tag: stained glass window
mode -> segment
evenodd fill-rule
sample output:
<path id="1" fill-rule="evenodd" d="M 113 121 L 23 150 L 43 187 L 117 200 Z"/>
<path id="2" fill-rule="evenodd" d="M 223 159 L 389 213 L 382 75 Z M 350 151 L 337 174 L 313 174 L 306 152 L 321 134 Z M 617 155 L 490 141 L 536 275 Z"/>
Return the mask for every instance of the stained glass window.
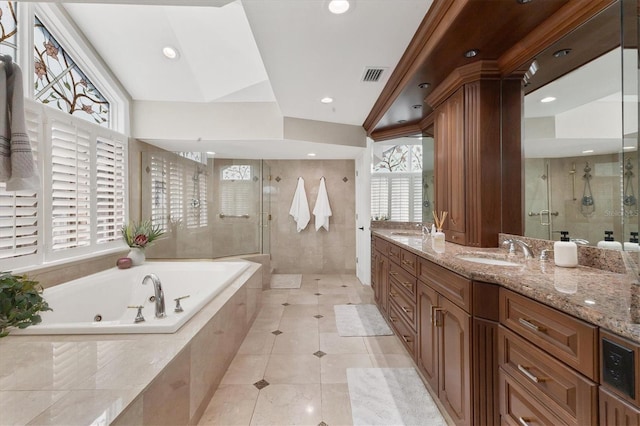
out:
<path id="1" fill-rule="evenodd" d="M 34 33 L 34 96 L 36 100 L 54 107 L 83 119 L 97 123 L 105 127 L 109 127 L 109 103 L 51 34 L 39 19 L 35 16 Z"/>
<path id="2" fill-rule="evenodd" d="M 251 165 L 232 165 L 222 168 L 222 180 L 251 180 Z"/>
<path id="3" fill-rule="evenodd" d="M 17 7 L 16 2 L 1 1 L 0 4 L 0 54 L 10 55 L 12 58 L 16 59 L 17 43 Z"/>

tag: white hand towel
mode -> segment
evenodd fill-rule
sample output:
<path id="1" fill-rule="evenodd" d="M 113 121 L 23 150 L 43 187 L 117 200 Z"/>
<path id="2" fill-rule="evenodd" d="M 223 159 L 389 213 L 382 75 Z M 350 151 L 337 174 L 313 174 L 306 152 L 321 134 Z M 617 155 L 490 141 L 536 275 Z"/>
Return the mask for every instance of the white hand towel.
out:
<path id="1" fill-rule="evenodd" d="M 297 225 L 297 232 L 299 232 L 306 228 L 310 220 L 310 213 L 306 194 L 304 186 L 304 179 L 299 176 L 297 186 L 289 214 L 292 215 Z"/>
<path id="2" fill-rule="evenodd" d="M 317 232 L 321 227 L 325 228 L 328 233 L 329 229 L 329 217 L 332 216 L 332 212 L 330 206 L 324 177 L 321 177 L 320 185 L 317 198 L 313 212 L 315 216 L 315 227 Z"/>

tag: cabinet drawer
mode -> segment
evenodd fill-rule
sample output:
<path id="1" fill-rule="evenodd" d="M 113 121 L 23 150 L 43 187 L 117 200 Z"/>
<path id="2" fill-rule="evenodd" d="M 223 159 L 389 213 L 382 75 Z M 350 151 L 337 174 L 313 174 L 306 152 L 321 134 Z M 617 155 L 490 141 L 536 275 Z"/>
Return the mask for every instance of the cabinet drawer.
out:
<path id="1" fill-rule="evenodd" d="M 417 275 L 417 256 L 414 254 L 402 248 L 401 253 L 401 259 L 400 263 L 402 267 L 414 277 Z"/>
<path id="2" fill-rule="evenodd" d="M 416 329 L 416 305 L 414 301 L 406 296 L 397 283 L 392 278 L 389 294 L 389 300 L 395 304 L 397 310 L 414 330 Z"/>
<path id="3" fill-rule="evenodd" d="M 389 273 L 391 280 L 395 281 L 400 286 L 402 290 L 409 295 L 411 300 L 415 300 L 416 290 L 416 285 L 417 281 L 415 277 L 411 275 L 405 270 L 395 263 L 391 263 Z"/>
<path id="4" fill-rule="evenodd" d="M 578 425 L 597 425 L 597 385 L 582 376 L 502 326 L 499 327 L 499 363 L 501 368 L 526 388 L 548 407 L 553 408 L 553 411 L 567 423 Z"/>
<path id="5" fill-rule="evenodd" d="M 374 237 L 373 239 L 373 243 L 374 249 L 380 251 L 383 255 L 387 256 L 388 254 L 388 250 L 390 243 L 383 239 L 379 237 Z"/>
<path id="6" fill-rule="evenodd" d="M 536 399 L 522 386 L 500 368 L 500 405 L 501 423 L 504 425 L 523 426 L 528 425 L 566 425 L 545 406 Z"/>
<path id="7" fill-rule="evenodd" d="M 405 321 L 400 313 L 399 313 L 395 304 L 391 303 L 389 306 L 389 320 L 393 329 L 411 355 L 413 359 L 415 359 L 416 347 L 416 334 Z"/>
<path id="8" fill-rule="evenodd" d="M 523 337 L 580 372 L 595 382 L 597 375 L 597 361 L 596 351 L 597 343 L 597 328 L 587 323 L 530 299 L 503 288 L 500 292 L 500 322 Z"/>
<path id="9" fill-rule="evenodd" d="M 471 281 L 434 263 L 422 258 L 418 258 L 418 278 L 425 282 L 451 301 L 469 313 L 471 312 L 472 302 Z"/>
<path id="10" fill-rule="evenodd" d="M 401 255 L 402 249 L 399 247 L 393 244 L 389 243 L 388 248 L 388 255 L 389 259 L 395 262 L 400 265 L 401 263 Z"/>

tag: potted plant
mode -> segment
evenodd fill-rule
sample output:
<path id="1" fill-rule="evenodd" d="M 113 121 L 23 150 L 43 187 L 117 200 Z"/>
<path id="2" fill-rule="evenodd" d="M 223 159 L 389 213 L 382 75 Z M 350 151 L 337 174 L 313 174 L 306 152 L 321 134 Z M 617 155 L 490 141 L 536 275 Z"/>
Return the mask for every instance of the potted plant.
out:
<path id="1" fill-rule="evenodd" d="M 37 281 L 30 280 L 25 275 L 14 275 L 9 272 L 0 273 L 0 338 L 9 334 L 8 328 L 11 327 L 25 328 L 31 325 L 39 324 L 42 320 L 38 312 L 45 311 L 50 311 L 51 309 L 41 295 L 43 288 L 39 286 Z"/>
<path id="2" fill-rule="evenodd" d="M 164 233 L 158 224 L 154 226 L 150 220 L 144 220 L 146 221 L 136 222 L 134 221 L 129 224 L 122 227 L 121 232 L 124 239 L 127 244 L 131 249 L 127 257 L 129 257 L 133 265 L 139 265 L 144 263 L 145 257 L 144 249 Z"/>

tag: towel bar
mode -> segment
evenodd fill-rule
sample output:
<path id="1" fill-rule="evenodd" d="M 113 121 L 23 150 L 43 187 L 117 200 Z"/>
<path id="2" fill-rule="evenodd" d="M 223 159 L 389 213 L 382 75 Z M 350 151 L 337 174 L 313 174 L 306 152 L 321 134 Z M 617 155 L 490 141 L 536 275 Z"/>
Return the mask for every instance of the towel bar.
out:
<path id="1" fill-rule="evenodd" d="M 246 214 L 240 215 L 225 215 L 224 213 L 220 213 L 219 216 L 221 218 L 242 218 L 246 219 L 250 218 L 250 215 Z"/>

